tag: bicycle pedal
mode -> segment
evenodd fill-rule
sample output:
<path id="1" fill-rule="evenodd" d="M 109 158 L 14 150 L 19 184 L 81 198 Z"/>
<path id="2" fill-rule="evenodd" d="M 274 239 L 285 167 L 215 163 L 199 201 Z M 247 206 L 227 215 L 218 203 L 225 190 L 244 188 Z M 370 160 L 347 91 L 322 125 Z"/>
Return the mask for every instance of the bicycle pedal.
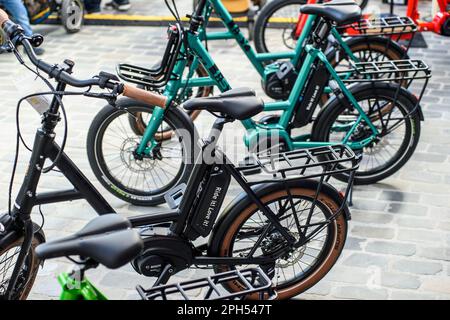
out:
<path id="1" fill-rule="evenodd" d="M 183 183 L 173 188 L 166 193 L 164 197 L 166 202 L 170 209 L 176 209 L 178 208 L 180 204 L 187 186 L 185 183 Z"/>

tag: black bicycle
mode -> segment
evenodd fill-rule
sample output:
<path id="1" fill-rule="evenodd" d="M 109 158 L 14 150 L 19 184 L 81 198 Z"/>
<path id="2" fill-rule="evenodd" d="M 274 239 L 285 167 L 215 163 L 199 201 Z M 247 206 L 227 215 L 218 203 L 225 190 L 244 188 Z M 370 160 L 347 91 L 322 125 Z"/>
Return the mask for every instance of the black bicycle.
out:
<path id="1" fill-rule="evenodd" d="M 218 117 L 208 137 L 199 141 L 200 152 L 195 152 L 193 170 L 188 183 L 177 186 L 166 194 L 166 201 L 173 210 L 128 218 L 132 227 L 138 229 L 144 241 L 144 251 L 131 262 L 137 273 L 156 278 L 155 287 L 168 282 L 171 276 L 189 267 L 212 268 L 218 273 L 258 266 L 269 276 L 280 299 L 293 297 L 313 286 L 332 268 L 344 247 L 350 213 L 346 202 L 359 161 L 350 148 L 340 145 L 298 150 L 285 153 L 255 155 L 249 165 L 235 167 L 218 147 L 217 143 L 225 124 L 254 116 L 263 110 L 263 103 L 249 89 L 235 89 L 216 97 L 193 99 L 183 105 L 188 110 L 207 110 Z M 113 104 L 120 93 L 152 105 L 165 105 L 165 98 L 119 83 L 114 76 L 103 73 L 92 79 L 81 81 L 72 77 L 73 62 L 66 61 L 62 66 L 52 65 L 36 59 L 31 46 L 42 43 L 42 36 L 25 37 L 19 27 L 8 20 L 6 15 L 0 10 L 0 23 L 10 38 L 9 47 L 23 63 L 15 45 L 22 44 L 31 61 L 40 70 L 56 80 L 57 88 L 49 91 L 54 97 L 49 108 L 42 116 L 42 126 L 37 131 L 27 174 L 12 209 L 0 218 L 0 261 L 1 297 L 12 299 L 26 298 L 33 284 L 40 262 L 34 248 L 45 241 L 43 229 L 31 221 L 30 212 L 35 205 L 85 198 L 98 214 L 115 213 L 110 206 L 63 151 L 54 141 L 54 130 L 60 119 L 60 108 L 64 117 L 62 97 L 73 93 L 65 91 L 66 86 L 107 88 L 112 91 L 106 93 L 82 92 L 85 96 L 106 99 Z M 40 176 L 56 167 L 75 185 L 73 190 L 36 194 Z M 232 177 L 243 190 L 222 212 L 220 211 Z M 332 176 L 344 173 L 351 177 L 341 193 L 327 182 Z M 241 292 L 245 286 L 237 280 L 226 284 L 228 292 Z M 54 162 L 50 167 L 44 168 L 46 158 Z"/>

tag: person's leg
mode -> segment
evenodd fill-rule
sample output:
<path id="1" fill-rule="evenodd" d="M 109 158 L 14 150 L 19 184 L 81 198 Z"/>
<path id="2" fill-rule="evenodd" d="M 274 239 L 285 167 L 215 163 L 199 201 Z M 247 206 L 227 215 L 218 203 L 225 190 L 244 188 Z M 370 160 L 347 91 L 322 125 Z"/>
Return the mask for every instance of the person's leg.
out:
<path id="1" fill-rule="evenodd" d="M 93 13 L 100 12 L 101 10 L 100 6 L 101 2 L 101 0 L 84 0 L 85 10 L 86 8 L 87 13 Z"/>
<path id="2" fill-rule="evenodd" d="M 22 1 L 20 0 L 0 0 L 0 1 L 4 6 L 9 13 L 11 14 L 14 21 L 20 25 L 21 25 L 24 30 L 24 31 L 27 36 L 31 36 L 33 34 L 30 23 L 27 11 Z"/>
<path id="3" fill-rule="evenodd" d="M 111 0 L 113 1 L 106 5 L 110 5 L 117 9 L 117 10 L 122 11 L 126 11 L 130 9 L 131 8 L 131 4 L 130 4 L 129 0 Z"/>

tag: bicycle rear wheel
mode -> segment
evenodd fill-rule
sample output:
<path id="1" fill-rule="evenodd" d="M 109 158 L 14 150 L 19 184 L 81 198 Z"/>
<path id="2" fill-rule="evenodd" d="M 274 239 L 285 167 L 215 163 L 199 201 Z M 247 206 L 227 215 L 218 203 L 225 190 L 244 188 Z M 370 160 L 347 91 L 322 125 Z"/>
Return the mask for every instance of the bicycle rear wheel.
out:
<path id="1" fill-rule="evenodd" d="M 420 107 L 416 98 L 410 93 L 396 84 L 380 83 L 367 83 L 349 88 L 352 94 L 377 128 L 380 133 L 374 141 L 359 151 L 363 153 L 363 157 L 355 176 L 355 184 L 373 184 L 394 174 L 407 162 L 414 152 L 419 141 L 420 135 Z M 351 106 L 340 102 L 346 100 L 341 93 L 340 99 L 334 98 L 325 106 L 315 122 L 312 135 L 312 140 L 326 142 L 341 143 L 348 131 L 341 128 L 350 128 L 359 116 L 358 111 Z M 349 142 L 359 142 L 370 137 L 373 132 L 363 120 L 350 137 Z M 347 175 L 337 175 L 336 178 L 343 181 L 347 181 Z"/>
<path id="2" fill-rule="evenodd" d="M 305 244 L 297 248 L 292 248 L 287 254 L 267 265 L 260 266 L 272 277 L 273 284 L 279 299 L 286 299 L 291 298 L 309 289 L 322 279 L 331 269 L 336 262 L 342 251 L 345 243 L 347 232 L 347 221 L 342 211 L 333 219 L 329 219 L 341 209 L 342 201 L 335 189 L 325 184 L 316 199 L 318 185 L 316 181 L 310 180 L 293 183 L 289 187 L 289 194 L 283 184 L 274 185 L 260 197 L 263 203 L 271 209 L 276 215 L 283 227 L 298 240 L 301 236 L 295 221 L 298 219 L 305 237 L 312 236 Z M 278 231 L 270 227 L 270 223 L 254 203 L 245 198 L 226 214 L 213 238 L 210 254 L 214 256 L 229 257 L 247 257 L 253 252 L 252 257 L 269 256 L 286 245 L 285 240 Z M 223 266 L 216 266 L 214 272 L 218 273 L 235 268 L 246 268 L 254 265 L 241 265 L 235 267 Z M 242 285 L 236 282 L 229 284 L 228 289 L 232 291 L 242 291 Z M 323 226 L 320 231 L 313 235 L 314 227 L 303 228 L 313 224 Z M 270 229 L 265 236 L 263 233 L 266 228 Z"/>
<path id="3" fill-rule="evenodd" d="M 294 50 L 297 41 L 293 35 L 298 21 L 301 6 L 306 4 L 307 0 L 274 0 L 265 5 L 258 15 L 257 19 L 255 23 L 254 36 L 255 47 L 258 53 L 289 51 Z"/>

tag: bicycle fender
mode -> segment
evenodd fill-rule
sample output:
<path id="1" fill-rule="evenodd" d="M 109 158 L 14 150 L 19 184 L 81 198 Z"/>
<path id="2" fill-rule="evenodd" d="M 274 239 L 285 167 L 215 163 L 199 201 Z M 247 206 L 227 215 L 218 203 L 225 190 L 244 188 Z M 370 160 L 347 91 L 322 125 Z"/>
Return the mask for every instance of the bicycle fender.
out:
<path id="1" fill-rule="evenodd" d="M 8 214 L 6 214 L 0 218 L 0 222 L 1 222 L 4 229 L 0 234 L 0 248 L 3 249 L 9 246 L 10 244 L 19 239 L 23 236 L 22 230 L 21 230 L 13 223 L 4 223 L 5 219 L 11 219 Z M 35 231 L 35 236 L 38 237 L 43 244 L 46 240 L 45 233 L 37 224 L 33 223 L 33 228 Z"/>

